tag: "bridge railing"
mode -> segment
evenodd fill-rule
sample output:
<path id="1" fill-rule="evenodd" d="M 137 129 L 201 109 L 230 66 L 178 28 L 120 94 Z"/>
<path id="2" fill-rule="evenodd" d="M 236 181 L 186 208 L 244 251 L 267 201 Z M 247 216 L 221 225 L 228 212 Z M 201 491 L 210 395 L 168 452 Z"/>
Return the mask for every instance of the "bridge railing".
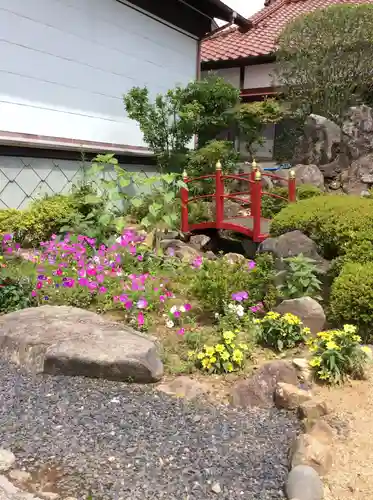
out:
<path id="1" fill-rule="evenodd" d="M 189 203 L 195 201 L 208 198 L 215 198 L 215 228 L 222 228 L 225 219 L 224 214 L 224 199 L 236 199 L 246 204 L 249 201 L 241 196 L 246 194 L 250 196 L 250 216 L 253 220 L 253 238 L 255 242 L 260 235 L 261 223 L 261 204 L 262 196 L 269 196 L 274 198 L 283 199 L 291 203 L 296 201 L 296 188 L 294 171 L 289 171 L 288 186 L 288 197 L 287 199 L 279 195 L 262 190 L 262 177 L 266 177 L 282 181 L 283 182 L 284 178 L 275 174 L 263 173 L 259 170 L 255 161 L 253 162 L 251 172 L 244 174 L 223 174 L 221 162 L 217 161 L 215 173 L 193 178 L 189 178 L 185 170 L 183 174 L 183 180 L 185 184 L 204 179 L 215 179 L 215 193 L 205 195 L 201 195 L 189 198 L 189 193 L 186 187 L 181 188 L 181 231 L 185 233 L 189 233 L 188 206 Z M 235 193 L 225 193 L 225 188 L 224 181 L 230 179 L 248 182 L 248 190 Z"/>

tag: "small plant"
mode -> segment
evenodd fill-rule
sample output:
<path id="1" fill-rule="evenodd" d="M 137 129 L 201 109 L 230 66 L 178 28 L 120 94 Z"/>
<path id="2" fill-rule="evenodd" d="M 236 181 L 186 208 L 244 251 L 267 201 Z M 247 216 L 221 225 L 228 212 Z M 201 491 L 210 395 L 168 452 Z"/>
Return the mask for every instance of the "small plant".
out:
<path id="1" fill-rule="evenodd" d="M 341 383 L 348 377 L 359 379 L 364 378 L 364 369 L 371 353 L 370 348 L 365 346 L 361 346 L 361 337 L 356 334 L 357 329 L 355 326 L 346 324 L 343 329 L 327 331 L 318 333 L 316 338 L 310 339 L 307 343 L 313 355 L 310 361 L 310 365 L 313 369 L 316 376 L 319 380 L 332 384 L 337 384 Z"/>
<path id="2" fill-rule="evenodd" d="M 284 283 L 278 286 L 279 291 L 284 298 L 291 299 L 308 296 L 320 300 L 321 281 L 317 277 L 317 269 L 314 260 L 306 257 L 302 253 L 297 256 L 282 259 L 286 262 L 287 266 Z"/>
<path id="3" fill-rule="evenodd" d="M 250 351 L 249 345 L 246 343 L 241 343 L 239 340 L 239 332 L 227 331 L 223 331 L 220 342 L 212 346 L 206 345 L 203 348 L 200 352 L 192 351 L 189 352 L 189 359 L 193 360 L 199 368 L 211 374 L 214 373 L 230 373 L 242 369 Z"/>
<path id="4" fill-rule="evenodd" d="M 276 312 L 270 311 L 261 319 L 253 320 L 260 327 L 259 338 L 261 342 L 264 346 L 272 348 L 280 352 L 286 349 L 293 348 L 305 341 L 306 336 L 310 333 L 309 329 L 304 327 L 300 319 L 296 316 L 290 313 L 282 315 Z"/>

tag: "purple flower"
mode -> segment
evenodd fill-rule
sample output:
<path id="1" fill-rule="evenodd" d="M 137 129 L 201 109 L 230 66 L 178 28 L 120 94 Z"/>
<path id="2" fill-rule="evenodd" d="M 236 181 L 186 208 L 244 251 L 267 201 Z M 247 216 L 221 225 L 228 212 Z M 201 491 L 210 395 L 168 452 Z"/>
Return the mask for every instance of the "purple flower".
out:
<path id="1" fill-rule="evenodd" d="M 167 251 L 167 252 L 170 257 L 174 257 L 175 256 L 175 252 L 174 248 L 170 247 L 169 247 Z"/>
<path id="2" fill-rule="evenodd" d="M 232 293 L 231 298 L 236 301 L 241 302 L 248 299 L 248 294 L 246 291 L 242 291 L 240 292 Z"/>
<path id="3" fill-rule="evenodd" d="M 249 270 L 251 270 L 255 268 L 256 266 L 256 265 L 255 261 L 251 260 L 248 262 L 248 266 Z"/>
<path id="4" fill-rule="evenodd" d="M 184 305 L 185 311 L 187 311 L 187 312 L 191 310 L 192 308 L 191 304 L 187 303 Z"/>
<path id="5" fill-rule="evenodd" d="M 185 333 L 185 328 L 182 328 L 178 330 L 177 333 L 179 335 L 183 336 Z"/>

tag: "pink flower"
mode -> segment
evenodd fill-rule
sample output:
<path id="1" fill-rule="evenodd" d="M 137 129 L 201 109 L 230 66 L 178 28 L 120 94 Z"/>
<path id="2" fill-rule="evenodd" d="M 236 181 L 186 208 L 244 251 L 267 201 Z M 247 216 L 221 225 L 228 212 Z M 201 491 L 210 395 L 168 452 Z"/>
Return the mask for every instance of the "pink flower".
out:
<path id="1" fill-rule="evenodd" d="M 137 303 L 137 307 L 140 309 L 145 309 L 147 307 L 148 303 L 145 298 L 140 298 L 138 302 Z"/>
<path id="2" fill-rule="evenodd" d="M 160 295 L 159 298 L 160 302 L 164 303 L 166 299 L 167 298 L 163 295 Z"/>
<path id="3" fill-rule="evenodd" d="M 131 301 L 127 301 L 124 303 L 124 307 L 128 310 L 132 308 L 133 302 Z"/>
<path id="4" fill-rule="evenodd" d="M 184 305 L 185 311 L 187 311 L 187 312 L 191 310 L 192 308 L 191 304 L 188 303 Z"/>
<path id="5" fill-rule="evenodd" d="M 249 270 L 251 270 L 255 268 L 256 266 L 256 265 L 255 261 L 251 260 L 248 262 L 248 266 Z"/>
<path id="6" fill-rule="evenodd" d="M 137 260 L 141 262 L 142 260 L 143 262 L 143 256 L 142 255 L 138 255 L 137 258 Z"/>
<path id="7" fill-rule="evenodd" d="M 37 290 L 38 289 L 41 289 L 43 285 L 41 281 L 38 281 L 36 285 Z"/>
<path id="8" fill-rule="evenodd" d="M 144 315 L 142 311 L 140 311 L 137 316 L 138 327 L 139 326 L 143 326 L 144 324 Z"/>
<path id="9" fill-rule="evenodd" d="M 178 330 L 177 333 L 179 335 L 183 336 L 185 333 L 185 328 L 182 328 Z"/>
<path id="10" fill-rule="evenodd" d="M 31 294 L 33 298 L 34 297 L 37 296 L 37 291 L 33 290 Z"/>
<path id="11" fill-rule="evenodd" d="M 174 317 L 179 318 L 181 315 L 180 311 L 176 310 L 174 313 Z"/>
<path id="12" fill-rule="evenodd" d="M 101 293 L 105 293 L 107 292 L 107 288 L 103 286 L 102 285 L 99 289 L 100 294 Z"/>

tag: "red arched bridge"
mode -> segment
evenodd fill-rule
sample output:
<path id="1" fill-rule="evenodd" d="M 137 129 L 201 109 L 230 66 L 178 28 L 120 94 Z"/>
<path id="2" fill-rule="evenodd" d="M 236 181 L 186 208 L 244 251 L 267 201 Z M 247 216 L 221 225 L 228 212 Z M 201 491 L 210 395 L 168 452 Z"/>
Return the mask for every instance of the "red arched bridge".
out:
<path id="1" fill-rule="evenodd" d="M 270 219 L 262 217 L 261 212 L 261 203 L 263 195 L 287 201 L 291 203 L 296 201 L 296 193 L 295 174 L 290 169 L 288 181 L 288 196 L 287 198 L 262 190 L 262 178 L 265 177 L 276 180 L 284 181 L 284 177 L 268 173 L 261 173 L 254 162 L 250 173 L 236 174 L 222 174 L 221 162 L 217 162 L 215 173 L 193 178 L 188 178 L 187 173 L 183 172 L 183 180 L 187 185 L 193 182 L 208 179 L 215 179 L 215 192 L 211 194 L 189 197 L 189 192 L 187 188 L 181 188 L 181 232 L 186 233 L 197 231 L 202 231 L 206 229 L 225 229 L 244 234 L 250 238 L 255 242 L 260 242 L 267 238 L 269 234 Z M 188 209 L 188 204 L 195 201 L 208 198 L 215 199 L 215 220 L 193 224 L 189 224 Z M 239 215 L 232 217 L 226 217 L 224 210 L 224 200 L 229 199 L 240 202 L 244 205 L 250 205 L 250 215 Z M 235 193 L 225 193 L 225 182 L 228 179 L 247 183 L 248 190 Z M 249 198 L 243 198 L 244 195 L 249 196 Z"/>

